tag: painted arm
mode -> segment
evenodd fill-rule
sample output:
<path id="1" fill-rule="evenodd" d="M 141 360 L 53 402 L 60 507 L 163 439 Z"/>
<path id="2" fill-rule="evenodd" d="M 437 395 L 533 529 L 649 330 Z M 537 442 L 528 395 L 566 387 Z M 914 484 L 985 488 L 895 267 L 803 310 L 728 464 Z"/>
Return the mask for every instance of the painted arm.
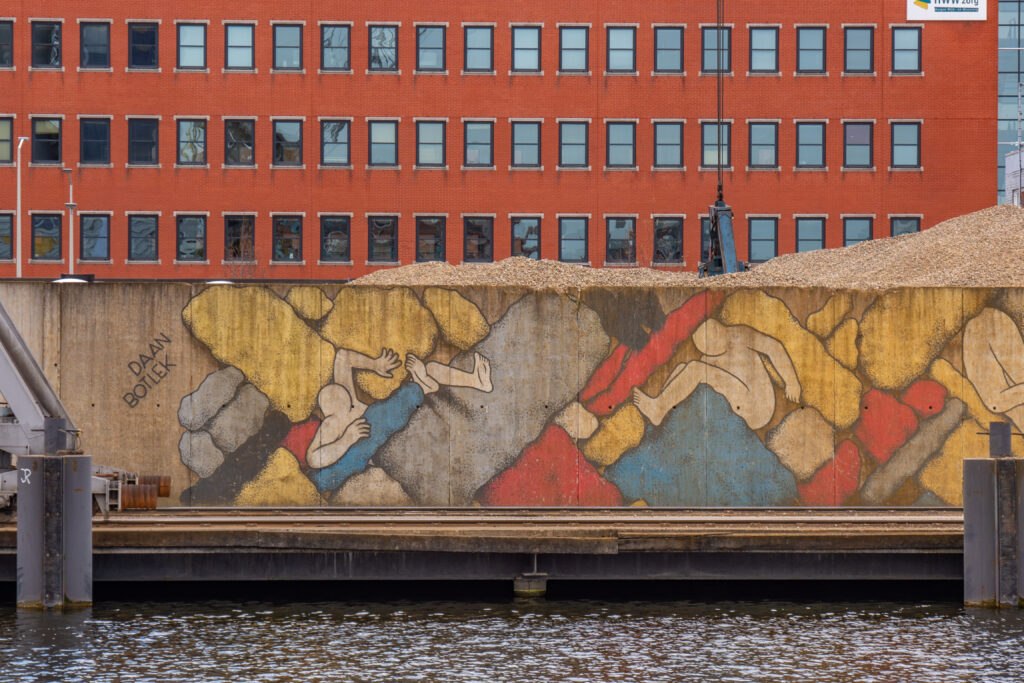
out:
<path id="1" fill-rule="evenodd" d="M 392 377 L 392 371 L 401 365 L 398 354 L 390 348 L 383 348 L 380 355 L 376 358 L 372 358 L 356 351 L 345 349 L 339 349 L 335 358 L 335 375 L 345 368 L 351 370 L 368 370 L 384 377 Z"/>
<path id="2" fill-rule="evenodd" d="M 797 374 L 788 353 L 783 345 L 779 341 L 755 331 L 751 346 L 755 350 L 767 356 L 772 365 L 783 380 L 785 385 L 784 390 L 787 399 L 795 403 L 800 402 L 801 388 Z"/>

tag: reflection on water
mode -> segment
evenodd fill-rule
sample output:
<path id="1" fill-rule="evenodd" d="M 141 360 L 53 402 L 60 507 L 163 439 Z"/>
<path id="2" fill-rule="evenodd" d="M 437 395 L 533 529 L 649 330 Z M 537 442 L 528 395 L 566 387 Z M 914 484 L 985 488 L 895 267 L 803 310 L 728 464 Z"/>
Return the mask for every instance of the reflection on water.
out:
<path id="1" fill-rule="evenodd" d="M 209 601 L 190 603 L 106 603 L 84 612 L 64 616 L 17 612 L 7 606 L 0 608 L 0 672 L 4 681 L 100 681 L 123 680 L 202 681 L 414 680 L 489 681 L 1024 681 L 1024 617 L 1014 611 L 964 610 L 957 605 L 745 603 L 549 601 L 497 603 L 413 602 L 283 604 Z"/>

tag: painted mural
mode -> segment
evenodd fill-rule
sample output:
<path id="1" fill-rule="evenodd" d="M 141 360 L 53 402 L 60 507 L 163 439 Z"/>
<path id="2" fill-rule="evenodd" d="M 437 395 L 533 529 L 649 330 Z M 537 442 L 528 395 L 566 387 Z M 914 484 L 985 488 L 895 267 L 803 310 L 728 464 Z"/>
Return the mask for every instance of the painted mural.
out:
<path id="1" fill-rule="evenodd" d="M 987 453 L 987 423 L 1002 419 L 1024 429 L 1024 294 L 1015 290 L 916 289 L 876 293 L 809 290 L 665 289 L 596 289 L 567 294 L 507 288 L 214 286 L 195 291 L 181 314 L 189 335 L 216 360 L 218 369 L 195 381 L 178 406 L 179 455 L 195 481 L 180 497 L 183 504 L 259 506 L 836 506 L 960 505 L 961 460 Z"/>

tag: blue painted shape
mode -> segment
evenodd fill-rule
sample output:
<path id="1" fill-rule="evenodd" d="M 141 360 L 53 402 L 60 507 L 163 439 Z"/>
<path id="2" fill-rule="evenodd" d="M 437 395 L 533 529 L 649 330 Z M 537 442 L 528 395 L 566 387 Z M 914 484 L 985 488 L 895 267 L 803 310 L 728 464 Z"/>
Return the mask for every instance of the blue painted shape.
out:
<path id="1" fill-rule="evenodd" d="M 701 385 L 684 401 L 668 414 L 659 427 L 648 426 L 641 444 L 622 455 L 617 462 L 607 468 L 605 476 L 618 486 L 627 500 L 644 499 L 650 506 L 768 506 L 791 505 L 797 497 L 796 484 L 792 475 L 766 447 L 742 419 L 733 412 L 725 398 L 705 385 Z"/>
<path id="2" fill-rule="evenodd" d="M 339 487 L 351 476 L 364 470 L 375 453 L 392 435 L 405 427 L 415 410 L 423 403 L 424 395 L 421 387 L 412 381 L 397 388 L 386 400 L 376 402 L 368 406 L 363 416 L 370 425 L 370 436 L 357 442 L 337 462 L 318 470 L 311 470 L 309 476 L 320 492 L 330 491 Z"/>

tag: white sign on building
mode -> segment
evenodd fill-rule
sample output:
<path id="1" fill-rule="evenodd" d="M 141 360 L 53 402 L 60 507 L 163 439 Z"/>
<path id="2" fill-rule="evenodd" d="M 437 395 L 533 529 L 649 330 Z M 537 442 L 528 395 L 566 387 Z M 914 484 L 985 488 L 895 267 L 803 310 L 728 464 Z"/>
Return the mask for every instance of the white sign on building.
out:
<path id="1" fill-rule="evenodd" d="M 987 19 L 986 7 L 987 0 L 907 0 L 907 20 L 920 21 L 982 21 Z"/>

